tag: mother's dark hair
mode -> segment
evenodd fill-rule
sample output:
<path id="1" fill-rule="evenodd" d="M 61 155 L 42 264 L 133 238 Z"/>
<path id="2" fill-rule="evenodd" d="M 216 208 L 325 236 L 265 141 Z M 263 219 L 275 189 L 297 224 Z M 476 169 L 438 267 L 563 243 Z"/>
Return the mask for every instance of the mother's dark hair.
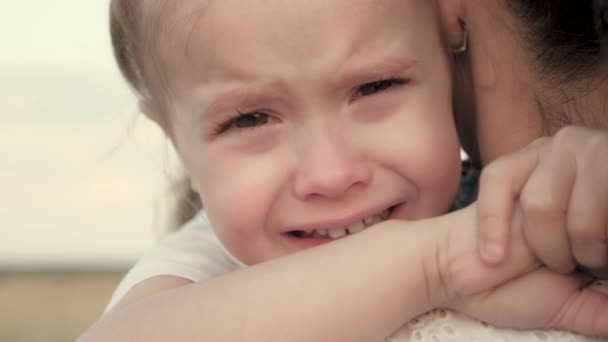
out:
<path id="1" fill-rule="evenodd" d="M 537 60 L 537 66 L 550 74 L 557 77 L 557 81 L 561 82 L 570 78 L 584 78 L 594 71 L 596 66 L 606 58 L 606 48 L 608 37 L 608 0 L 506 0 L 515 17 L 521 19 L 522 34 L 527 41 L 530 49 Z"/>
<path id="2" fill-rule="evenodd" d="M 551 135 L 565 125 L 599 122 L 602 118 L 590 114 L 581 112 L 582 105 L 579 99 L 608 84 L 608 0 L 462 0 L 452 3 L 448 0 L 439 0 L 445 2 L 448 15 L 446 18 L 448 39 L 453 46 L 457 46 L 464 38 L 462 32 L 467 32 L 456 25 L 452 18 L 456 7 L 465 7 L 472 12 L 475 7 L 484 7 L 478 12 L 487 14 L 491 18 L 507 19 L 502 23 L 506 31 L 516 37 L 519 51 L 516 57 L 524 59 L 516 62 L 523 63 L 533 74 L 526 82 L 536 81 L 534 98 L 544 134 Z M 472 114 L 476 112 L 476 100 L 468 97 L 472 91 L 471 76 L 466 74 L 470 69 L 476 67 L 468 64 L 472 60 L 466 54 L 455 59 L 462 63 L 463 77 L 466 90 L 461 92 L 456 105 L 458 125 L 464 149 L 468 152 L 475 167 L 481 168 L 483 163 L 480 152 L 486 147 L 479 146 L 476 126 L 478 117 Z M 494 11 L 502 11 L 505 16 L 491 16 Z M 492 39 L 492 29 L 481 28 L 489 31 L 485 38 Z M 492 51 L 497 54 L 507 53 L 510 51 Z M 472 32 L 471 36 L 484 36 L 476 32 Z M 480 30 L 480 26 L 475 26 L 475 30 Z M 455 96 L 459 95 L 457 87 Z M 501 62 L 509 63 L 508 59 Z"/>

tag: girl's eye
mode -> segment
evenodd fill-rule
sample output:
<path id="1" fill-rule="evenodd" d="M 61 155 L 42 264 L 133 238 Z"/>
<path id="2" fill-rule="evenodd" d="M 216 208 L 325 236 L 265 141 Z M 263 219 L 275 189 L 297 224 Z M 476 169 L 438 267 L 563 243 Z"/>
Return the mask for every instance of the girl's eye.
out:
<path id="1" fill-rule="evenodd" d="M 406 80 L 398 79 L 387 79 L 368 83 L 363 85 L 359 86 L 357 90 L 357 96 L 370 96 L 388 89 L 396 85 L 399 85 L 407 83 Z"/>
<path id="2" fill-rule="evenodd" d="M 253 128 L 267 124 L 270 118 L 268 114 L 264 113 L 257 112 L 245 113 L 238 112 L 238 115 L 219 125 L 219 133 L 225 132 L 233 128 L 242 129 L 248 129 Z"/>

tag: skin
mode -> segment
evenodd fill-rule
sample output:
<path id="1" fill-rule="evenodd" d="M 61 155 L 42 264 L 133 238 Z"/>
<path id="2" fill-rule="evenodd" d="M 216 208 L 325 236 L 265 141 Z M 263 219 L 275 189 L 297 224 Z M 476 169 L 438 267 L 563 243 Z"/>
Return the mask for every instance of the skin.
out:
<path id="1" fill-rule="evenodd" d="M 460 21 L 466 21 L 468 48 L 467 53 L 457 56 L 456 80 L 458 93 L 455 97 L 460 119 L 458 123 L 464 146 L 475 153 L 485 166 L 481 179 L 479 201 L 479 214 L 482 256 L 489 264 L 497 264 L 505 260 L 508 254 L 509 233 L 513 211 L 522 212 L 522 223 L 528 243 L 542 261 L 552 269 L 565 273 L 571 272 L 578 265 L 588 268 L 604 278 L 608 275 L 608 193 L 606 166 L 608 162 L 608 119 L 606 104 L 608 64 L 599 64 L 591 74 L 583 74 L 580 79 L 569 79 L 556 85 L 554 79 L 560 74 L 547 74 L 529 48 L 521 29 L 525 24 L 519 21 L 502 0 L 483 1 L 475 0 L 441 0 L 440 5 L 444 25 L 450 45 L 457 46 L 465 37 Z"/>
<path id="2" fill-rule="evenodd" d="M 423 1 L 409 1 L 405 3 L 360 1 L 345 8 L 343 2 L 312 1 L 285 6 L 277 2 L 264 3 L 267 10 L 259 11 L 257 2 L 224 1 L 206 3 L 199 17 L 165 34 L 160 41 L 161 56 L 166 66 L 173 110 L 170 114 L 171 136 L 198 192 L 217 235 L 231 253 L 246 264 L 254 264 L 332 241 L 328 238 L 296 238 L 288 232 L 344 227 L 393 207 L 391 219 L 414 220 L 446 213 L 458 186 L 459 146 L 451 109 L 450 76 L 446 51 L 442 48 L 437 22 L 432 19 L 434 8 Z M 191 11 L 199 1 L 186 1 L 183 8 Z M 178 10 L 167 22 L 188 16 Z M 264 23 L 242 31 L 247 22 Z M 379 81 L 381 90 L 365 91 Z M 186 51 L 184 56 L 173 51 Z"/>

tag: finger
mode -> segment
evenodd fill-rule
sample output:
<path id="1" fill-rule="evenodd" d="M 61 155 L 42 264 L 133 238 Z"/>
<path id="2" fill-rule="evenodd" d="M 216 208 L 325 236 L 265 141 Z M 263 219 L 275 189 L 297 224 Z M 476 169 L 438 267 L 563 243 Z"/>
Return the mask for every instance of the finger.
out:
<path id="1" fill-rule="evenodd" d="M 555 321 L 550 323 L 550 326 L 589 335 L 608 337 L 608 296 L 600 291 L 595 290 L 591 288 L 583 288 L 572 295 L 564 304 L 559 312 L 555 317 Z"/>
<path id="2" fill-rule="evenodd" d="M 514 210 L 514 203 L 529 176 L 536 166 L 538 159 L 537 150 L 540 143 L 530 145 L 517 153 L 506 156 L 495 161 L 486 167 L 481 173 L 478 201 L 478 218 L 480 234 L 480 253 L 483 261 L 490 264 L 498 264 L 503 261 L 507 254 L 512 217 Z"/>
<path id="3" fill-rule="evenodd" d="M 533 172 L 523 190 L 520 199 L 523 215 L 523 229 L 527 243 L 537 257 L 551 269 L 563 273 L 570 273 L 576 267 L 571 252 L 567 227 L 567 212 L 576 173 L 576 162 L 573 157 L 560 153 L 553 149 L 545 148 L 540 156 L 537 168 Z"/>
<path id="4" fill-rule="evenodd" d="M 591 278 L 583 274 L 571 275 L 562 275 L 544 268 L 542 268 L 514 280 L 508 282 L 489 293 L 478 297 L 458 308 L 472 316 L 498 326 L 525 329 L 538 329 L 559 328 L 588 335 L 608 336 L 608 295 L 584 287 L 589 284 Z"/>
<path id="5" fill-rule="evenodd" d="M 567 225 L 574 257 L 579 264 L 591 269 L 599 269 L 608 267 L 608 162 L 600 155 L 602 151 L 591 149 L 579 157 L 579 162 L 577 168 L 577 175 L 569 206 Z M 608 154 L 608 146 L 604 146 L 603 155 Z"/>

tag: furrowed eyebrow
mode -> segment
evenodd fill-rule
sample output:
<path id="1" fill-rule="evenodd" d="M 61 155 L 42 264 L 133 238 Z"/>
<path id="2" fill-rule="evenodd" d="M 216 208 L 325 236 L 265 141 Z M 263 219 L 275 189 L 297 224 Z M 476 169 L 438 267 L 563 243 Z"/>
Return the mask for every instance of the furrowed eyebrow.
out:
<path id="1" fill-rule="evenodd" d="M 210 115 L 212 116 L 221 112 L 229 111 L 233 111 L 242 107 L 255 106 L 261 103 L 275 100 L 282 94 L 284 94 L 286 88 L 279 82 L 265 82 L 262 84 L 244 84 L 240 86 L 218 91 L 211 95 L 212 99 L 205 107 L 203 112 L 196 114 L 201 121 Z"/>
<path id="2" fill-rule="evenodd" d="M 378 59 L 365 61 L 362 63 L 350 63 L 346 65 L 341 69 L 331 83 L 337 87 L 345 85 L 349 85 L 368 82 L 392 76 L 396 73 L 400 73 L 412 69 L 417 63 L 417 61 L 401 57 L 386 57 Z"/>

